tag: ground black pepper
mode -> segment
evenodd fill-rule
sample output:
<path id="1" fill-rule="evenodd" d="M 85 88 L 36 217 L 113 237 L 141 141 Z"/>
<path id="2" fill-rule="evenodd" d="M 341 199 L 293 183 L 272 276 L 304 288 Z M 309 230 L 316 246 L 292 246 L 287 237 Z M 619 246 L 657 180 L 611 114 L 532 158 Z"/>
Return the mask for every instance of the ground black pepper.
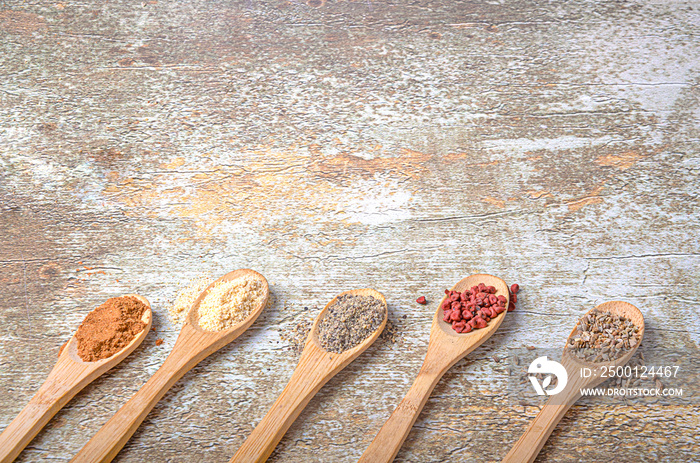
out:
<path id="1" fill-rule="evenodd" d="M 318 338 L 322 347 L 329 352 L 340 353 L 355 347 L 377 330 L 385 318 L 387 308 L 382 301 L 371 296 L 363 296 L 346 294 L 339 296 L 333 304 L 329 306 L 324 317 L 318 325 Z"/>

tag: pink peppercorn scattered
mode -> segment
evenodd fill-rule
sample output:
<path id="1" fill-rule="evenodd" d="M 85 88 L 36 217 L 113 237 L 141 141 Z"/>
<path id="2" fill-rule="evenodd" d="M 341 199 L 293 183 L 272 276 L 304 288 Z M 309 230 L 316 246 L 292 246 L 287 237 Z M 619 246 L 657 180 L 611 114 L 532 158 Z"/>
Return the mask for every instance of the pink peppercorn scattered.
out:
<path id="1" fill-rule="evenodd" d="M 509 295 L 510 299 L 508 307 L 508 311 L 510 312 L 514 310 L 515 310 L 515 304 L 517 301 L 517 294 L 520 288 L 518 284 L 512 284 L 509 290 Z"/>
<path id="2" fill-rule="evenodd" d="M 416 299 L 416 302 L 424 305 L 428 303 L 427 302 L 426 298 L 423 296 L 421 296 Z"/>

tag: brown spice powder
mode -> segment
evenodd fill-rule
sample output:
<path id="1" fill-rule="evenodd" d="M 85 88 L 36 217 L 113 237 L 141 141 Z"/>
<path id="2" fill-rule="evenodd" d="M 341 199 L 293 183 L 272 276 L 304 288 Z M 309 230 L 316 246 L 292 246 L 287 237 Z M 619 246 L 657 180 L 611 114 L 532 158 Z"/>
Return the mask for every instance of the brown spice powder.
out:
<path id="1" fill-rule="evenodd" d="M 90 362 L 108 358 L 124 348 L 145 328 L 146 324 L 141 319 L 148 306 L 136 298 L 129 295 L 117 298 L 111 298 L 87 315 L 75 334 L 78 342 L 78 355 L 83 361 Z"/>

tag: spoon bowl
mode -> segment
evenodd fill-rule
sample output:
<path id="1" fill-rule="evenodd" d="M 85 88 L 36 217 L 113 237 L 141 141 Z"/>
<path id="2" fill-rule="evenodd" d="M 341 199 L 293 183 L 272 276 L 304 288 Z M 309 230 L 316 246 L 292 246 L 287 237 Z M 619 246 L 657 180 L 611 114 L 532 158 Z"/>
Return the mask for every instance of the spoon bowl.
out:
<path id="1" fill-rule="evenodd" d="M 468 343 L 472 351 L 495 332 L 504 320 L 507 310 L 497 316 L 489 321 L 486 328 L 473 330 L 468 333 L 458 333 L 452 328 L 451 324 L 444 321 L 442 314 L 442 303 L 449 297 L 446 294 L 441 301 L 434 315 L 430 336 L 432 341 L 433 338 L 440 338 L 443 334 L 447 336 L 456 338 L 451 342 L 459 342 L 460 345 Z M 502 295 L 506 297 L 506 307 L 508 306 L 509 298 L 509 292 L 507 286 L 503 280 L 494 276 L 485 274 L 477 274 L 464 278 L 454 285 L 451 291 L 456 291 L 463 292 L 480 283 L 483 283 L 487 286 L 493 286 L 497 289 L 496 296 Z M 465 355 L 470 352 L 466 352 L 463 356 L 458 358 L 455 363 Z M 443 339 L 442 342 L 450 342 Z"/>
<path id="2" fill-rule="evenodd" d="M 252 270 L 242 269 L 229 272 L 209 285 L 194 302 L 186 318 L 174 347 L 162 366 L 130 400 L 119 409 L 71 461 L 76 462 L 109 462 L 114 458 L 130 438 L 156 404 L 179 379 L 203 359 L 240 336 L 258 317 L 267 303 L 269 296 L 269 285 L 262 275 Z M 263 296 L 259 304 L 239 323 L 229 328 L 218 331 L 207 331 L 198 324 L 198 312 L 199 306 L 209 290 L 218 283 L 231 281 L 242 277 L 251 277 L 263 282 Z"/>
<path id="3" fill-rule="evenodd" d="M 443 321 L 441 305 L 448 296 L 446 295 L 439 304 L 433 318 L 427 354 L 416 379 L 407 394 L 381 429 L 359 461 L 363 463 L 389 462 L 393 460 L 403 444 L 432 391 L 446 371 L 457 362 L 479 346 L 494 334 L 505 318 L 507 311 L 503 312 L 490 320 L 485 328 L 474 330 L 468 333 L 458 333 L 452 329 L 451 325 Z M 506 299 L 506 308 L 509 302 L 509 291 L 504 281 L 494 276 L 485 274 L 475 274 L 461 280 L 451 289 L 462 292 L 480 283 L 496 287 L 496 296 L 503 295 Z"/>
<path id="4" fill-rule="evenodd" d="M 203 290 L 193 303 L 186 317 L 180 336 L 191 329 L 207 337 L 217 344 L 223 342 L 219 348 L 228 343 L 237 337 L 249 327 L 258 317 L 266 305 L 269 298 L 269 286 L 267 281 L 264 276 L 257 272 L 249 269 L 240 269 L 228 273 L 213 282 Z M 220 283 L 227 282 L 246 277 L 257 280 L 263 283 L 263 297 L 261 303 L 250 312 L 242 321 L 235 325 L 219 331 L 211 331 L 201 327 L 199 324 L 199 306 L 210 290 Z"/>
<path id="5" fill-rule="evenodd" d="M 125 346 L 119 351 L 115 352 L 112 356 L 91 362 L 82 360 L 78 354 L 78 342 L 75 333 L 61 349 L 59 353 L 59 358 L 65 354 L 69 360 L 78 364 L 89 364 L 93 367 L 110 363 L 110 367 L 120 362 L 141 344 L 150 331 L 152 324 L 152 312 L 149 301 L 142 296 L 135 294 L 128 294 L 122 297 L 133 297 L 144 303 L 147 307 L 142 316 L 141 321 L 145 323 L 144 329 L 140 332 Z"/>
<path id="6" fill-rule="evenodd" d="M 607 379 L 601 373 L 603 369 L 625 365 L 632 357 L 641 343 L 644 332 L 644 319 L 640 310 L 631 304 L 620 301 L 610 301 L 599 305 L 587 312 L 581 319 L 589 315 L 596 310 L 610 313 L 628 318 L 639 328 L 639 341 L 619 358 L 601 362 L 590 362 L 575 356 L 566 346 L 563 351 L 561 364 L 566 370 L 568 379 L 562 391 L 550 398 L 530 425 L 503 460 L 502 463 L 529 463 L 534 461 L 546 441 L 558 423 L 564 416 L 568 410 L 582 395 L 581 389 L 596 387 Z M 592 373 L 589 377 L 582 377 L 581 372 L 584 367 L 590 369 Z M 567 346 L 577 333 L 575 325 L 567 340 Z"/>
<path id="7" fill-rule="evenodd" d="M 140 295 L 128 294 L 144 303 L 147 307 L 142 316 L 145 326 L 130 343 L 109 357 L 91 362 L 80 359 L 77 350 L 78 341 L 74 333 L 66 344 L 60 349 L 57 362 L 40 388 L 27 405 L 0 435 L 0 463 L 8 463 L 14 460 L 26 446 L 57 412 L 88 384 L 120 362 L 141 344 L 150 331 L 152 320 L 152 313 L 149 301 Z"/>
<path id="8" fill-rule="evenodd" d="M 590 362 L 573 355 L 569 349 L 565 348 L 562 355 L 562 358 L 582 367 L 597 368 L 615 366 L 622 366 L 628 363 L 635 353 L 643 338 L 644 332 L 644 319 L 640 310 L 631 304 L 621 301 L 608 301 L 597 306 L 593 309 L 589 310 L 581 319 L 591 314 L 596 310 L 609 313 L 627 318 L 636 326 L 639 328 L 639 339 L 636 345 L 619 358 L 603 362 Z M 575 325 L 567 339 L 567 346 L 577 333 L 577 329 Z M 588 388 L 603 382 L 604 378 L 598 378 L 602 380 L 595 384 L 587 384 Z"/>
<path id="9" fill-rule="evenodd" d="M 266 415 L 242 445 L 230 461 L 240 463 L 263 462 L 268 458 L 291 425 L 313 397 L 328 381 L 369 347 L 383 331 L 388 318 L 387 302 L 384 296 L 374 289 L 359 289 L 341 293 L 328 303 L 316 318 L 309 334 L 298 364 L 289 382 Z M 363 340 L 359 344 L 340 353 L 329 352 L 323 348 L 318 338 L 319 323 L 328 315 L 328 309 L 343 295 L 371 296 L 381 301 L 384 306 L 384 319 L 372 334 Z"/>
<path id="10" fill-rule="evenodd" d="M 383 320 L 379 327 L 372 334 L 357 345 L 343 352 L 344 357 L 354 357 L 355 352 L 362 352 L 373 343 L 383 330 L 387 322 L 388 318 L 387 302 L 383 294 L 371 288 L 346 291 L 339 294 L 330 301 L 319 314 L 316 318 L 311 328 L 307 342 L 315 344 L 317 348 L 323 350 L 332 355 L 342 355 L 327 351 L 323 348 L 318 338 L 319 324 L 324 320 L 328 313 L 328 309 L 336 303 L 339 297 L 346 295 L 363 296 L 370 296 L 382 302 L 385 308 L 385 315 Z"/>

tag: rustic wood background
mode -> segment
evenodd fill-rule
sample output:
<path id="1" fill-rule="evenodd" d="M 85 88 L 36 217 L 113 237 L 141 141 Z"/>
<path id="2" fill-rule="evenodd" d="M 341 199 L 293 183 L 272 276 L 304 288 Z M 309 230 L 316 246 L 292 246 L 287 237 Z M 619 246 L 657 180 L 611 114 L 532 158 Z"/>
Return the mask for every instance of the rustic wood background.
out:
<path id="1" fill-rule="evenodd" d="M 287 383 L 298 359 L 280 337 L 342 290 L 370 286 L 386 294 L 398 342 L 379 341 L 323 388 L 284 437 L 270 462 L 355 462 L 408 389 L 424 357 L 432 314 L 443 289 L 470 273 L 487 272 L 522 285 L 518 306 L 491 340 L 453 368 L 440 382 L 397 458 L 398 462 L 496 461 L 503 457 L 539 409 L 507 398 L 507 372 L 495 359 L 528 346 L 559 350 L 578 316 L 599 302 L 621 299 L 639 306 L 647 320 L 646 355 L 667 345 L 697 359 L 700 342 L 700 215 L 698 205 L 700 190 L 700 2 L 626 2 L 296 1 L 130 1 L 0 0 L 0 428 L 4 429 L 47 376 L 59 349 L 89 311 L 107 298 L 136 291 L 152 301 L 155 328 L 136 352 L 69 402 L 20 456 L 19 461 L 67 461 L 163 362 L 179 331 L 167 320 L 167 309 L 181 285 L 202 272 L 217 276 L 237 268 L 254 268 L 268 277 L 275 301 L 246 334 L 190 371 L 160 402 L 115 461 L 227 462 Z M 556 429 L 537 461 L 699 461 L 700 403 L 687 399 L 666 403 L 581 400 Z M 413 302 L 420 294 L 429 298 L 428 307 Z"/>

